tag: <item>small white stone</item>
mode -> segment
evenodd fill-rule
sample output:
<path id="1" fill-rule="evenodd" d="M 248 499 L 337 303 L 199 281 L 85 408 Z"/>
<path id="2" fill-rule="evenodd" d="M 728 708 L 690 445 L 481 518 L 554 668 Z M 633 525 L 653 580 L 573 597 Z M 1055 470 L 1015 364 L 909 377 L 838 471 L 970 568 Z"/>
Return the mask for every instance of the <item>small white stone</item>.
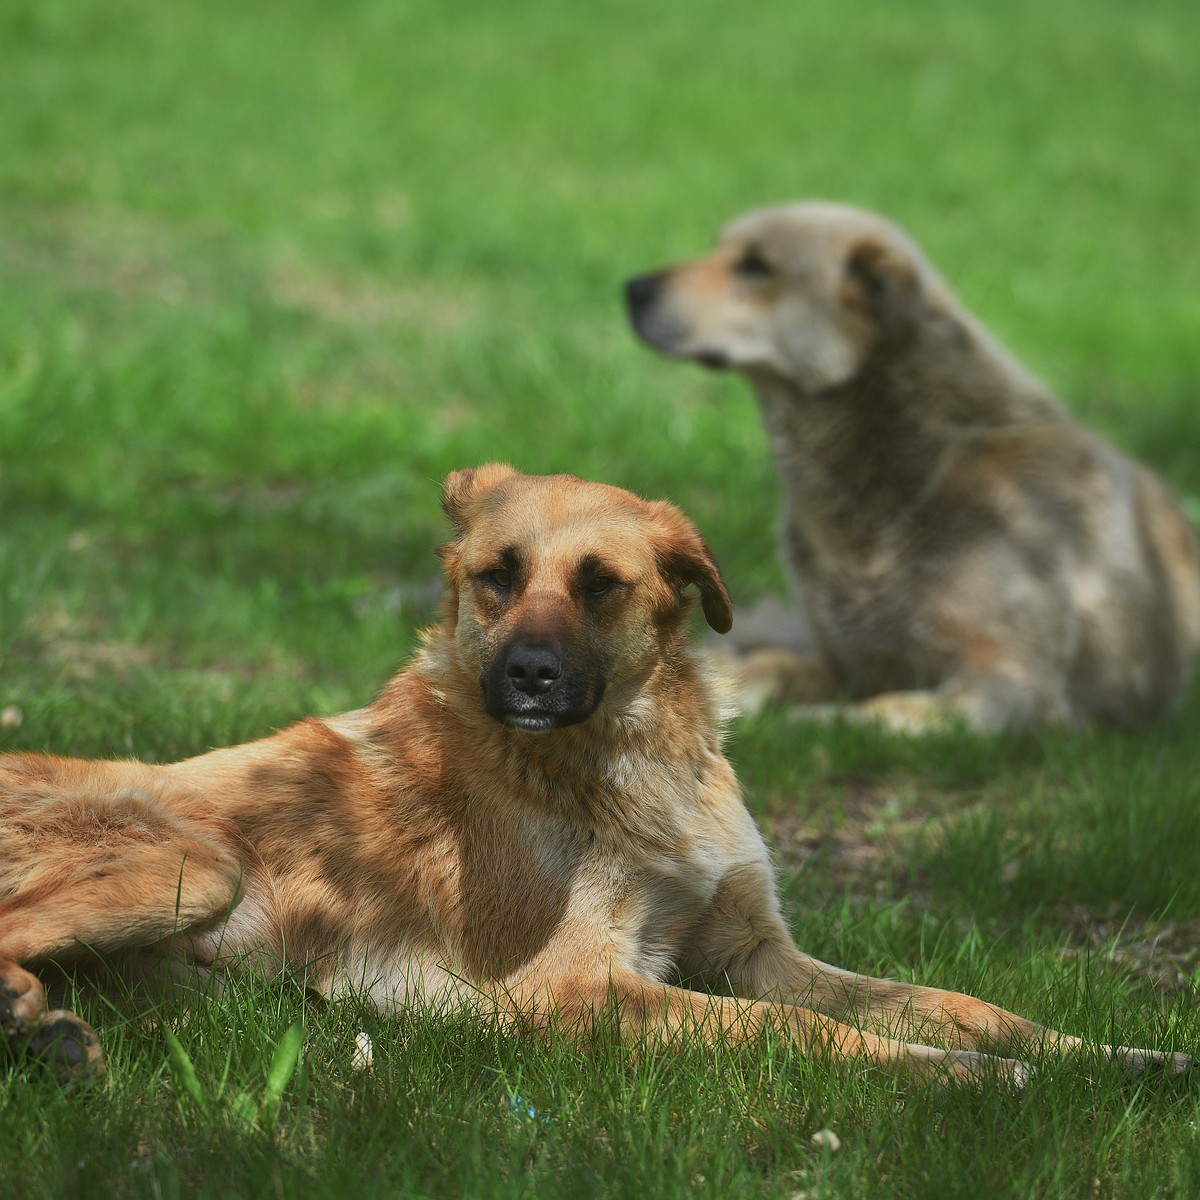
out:
<path id="1" fill-rule="evenodd" d="M 359 1032 L 355 1039 L 355 1047 L 352 1057 L 352 1069 L 356 1071 L 370 1070 L 373 1064 L 373 1047 L 369 1035 L 365 1032 Z"/>
<path id="2" fill-rule="evenodd" d="M 837 1134 L 832 1129 L 824 1128 L 811 1135 L 811 1141 L 814 1145 L 826 1148 L 831 1152 L 835 1152 L 839 1150 L 841 1143 Z"/>

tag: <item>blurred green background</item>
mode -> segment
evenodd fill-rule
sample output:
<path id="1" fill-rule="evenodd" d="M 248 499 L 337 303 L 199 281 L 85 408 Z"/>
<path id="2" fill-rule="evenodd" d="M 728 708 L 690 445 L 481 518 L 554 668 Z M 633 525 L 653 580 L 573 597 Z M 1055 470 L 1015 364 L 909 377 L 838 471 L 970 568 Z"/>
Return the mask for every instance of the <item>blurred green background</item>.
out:
<path id="1" fill-rule="evenodd" d="M 744 383 L 654 359 L 626 331 L 617 288 L 628 274 L 702 250 L 725 219 L 760 203 L 824 196 L 880 209 L 908 227 L 976 312 L 1087 419 L 1162 470 L 1200 512 L 1200 260 L 1195 251 L 1200 195 L 1200 26 L 1191 1 L 990 4 L 913 0 L 842 5 L 684 2 L 278 3 L 9 0 L 0 9 L 0 531 L 5 661 L 0 701 L 28 703 L 73 669 L 60 650 L 68 642 L 116 646 L 97 666 L 195 668 L 240 680 L 266 669 L 301 681 L 289 706 L 350 702 L 405 654 L 408 624 L 426 613 L 440 524 L 435 485 L 446 470 L 499 456 L 529 470 L 567 470 L 679 500 L 708 532 L 739 600 L 779 585 L 774 546 L 776 487 L 753 402 Z"/>

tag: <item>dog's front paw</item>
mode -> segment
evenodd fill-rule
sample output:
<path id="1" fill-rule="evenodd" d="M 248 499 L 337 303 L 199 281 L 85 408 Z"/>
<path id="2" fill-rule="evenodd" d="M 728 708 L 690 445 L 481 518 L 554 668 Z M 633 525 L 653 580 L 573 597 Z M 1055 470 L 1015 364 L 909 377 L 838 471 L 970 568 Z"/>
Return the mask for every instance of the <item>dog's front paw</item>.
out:
<path id="1" fill-rule="evenodd" d="M 1200 1062 L 1189 1054 L 1165 1052 L 1123 1047 L 1118 1049 L 1115 1056 L 1128 1075 L 1134 1078 L 1157 1078 L 1175 1080 L 1194 1085 L 1200 1078 Z"/>
<path id="2" fill-rule="evenodd" d="M 975 1086 L 986 1083 L 1021 1092 L 1035 1075 L 1035 1068 L 1028 1062 L 1018 1059 L 1001 1057 L 976 1051 L 957 1050 L 946 1052 L 944 1061 L 949 1070 L 950 1077 Z"/>

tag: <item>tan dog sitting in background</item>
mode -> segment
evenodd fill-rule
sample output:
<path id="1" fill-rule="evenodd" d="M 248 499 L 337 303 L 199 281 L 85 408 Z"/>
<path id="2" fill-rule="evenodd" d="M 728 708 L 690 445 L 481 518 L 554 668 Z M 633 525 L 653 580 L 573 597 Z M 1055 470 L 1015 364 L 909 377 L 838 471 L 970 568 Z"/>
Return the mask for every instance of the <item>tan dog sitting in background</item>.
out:
<path id="1" fill-rule="evenodd" d="M 568 476 L 531 477 L 491 465 L 449 475 L 442 496 L 456 536 L 442 551 L 447 586 L 443 617 L 415 658 L 368 707 L 338 717 L 306 720 L 270 738 L 170 765 L 82 761 L 24 753 L 0 757 L 0 1024 L 12 1046 L 32 1045 L 66 1071 L 99 1053 L 90 1029 L 68 1013 L 45 1014 L 42 987 L 27 967 L 101 951 L 116 969 L 184 973 L 196 967 L 290 972 L 323 994 L 362 993 L 382 1008 L 470 1006 L 486 1015 L 551 1020 L 577 1032 L 611 1002 L 622 1026 L 660 1036 L 683 1029 L 709 1040 L 745 1037 L 770 1024 L 811 1050 L 969 1077 L 981 1072 L 1022 1079 L 1023 1063 L 978 1053 L 1075 1049 L 1079 1041 L 964 995 L 860 976 L 818 962 L 797 950 L 780 915 L 769 856 L 721 748 L 718 696 L 688 644 L 688 585 L 697 585 L 708 624 L 725 633 L 733 620 L 728 595 L 708 546 L 678 508 Z M 1174 1074 L 1191 1061 L 1184 1056 L 1121 1048 L 1111 1052 L 1132 1072 L 1154 1063 Z"/>
<path id="2" fill-rule="evenodd" d="M 1005 353 L 963 307 L 908 236 L 878 216 L 838 204 L 810 203 L 753 212 L 728 225 L 706 258 L 630 280 L 625 289 L 633 326 L 650 345 L 671 356 L 740 370 L 756 390 L 785 497 L 784 550 L 815 645 L 809 658 L 759 652 L 740 665 L 748 698 L 772 692 L 800 701 L 859 700 L 846 714 L 879 719 L 896 728 L 919 729 L 955 716 L 978 728 L 1091 719 L 1126 724 L 1162 717 L 1179 701 L 1200 643 L 1200 583 L 1193 532 L 1168 488 L 1149 470 L 1129 460 L 1073 419 L 1054 397 Z"/>

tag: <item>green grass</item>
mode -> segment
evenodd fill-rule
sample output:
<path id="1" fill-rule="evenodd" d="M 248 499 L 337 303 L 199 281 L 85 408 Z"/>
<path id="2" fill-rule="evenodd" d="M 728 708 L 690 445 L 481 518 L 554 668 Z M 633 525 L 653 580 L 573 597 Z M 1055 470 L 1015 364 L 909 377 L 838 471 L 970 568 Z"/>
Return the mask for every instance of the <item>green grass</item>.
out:
<path id="1" fill-rule="evenodd" d="M 530 470 L 569 470 L 678 500 L 703 526 L 740 601 L 780 585 L 774 550 L 775 483 L 752 399 L 739 381 L 656 361 L 624 329 L 617 286 L 630 273 L 699 251 L 724 219 L 756 204 L 821 195 L 884 210 L 910 229 L 981 317 L 1088 420 L 1163 472 L 1200 517 L 1200 261 L 1193 246 L 1200 207 L 1200 27 L 1187 0 L 980 3 L 718 4 L 705 0 L 480 3 L 7 0 L 0 26 L 0 701 L 24 719 L 0 730 L 0 747 L 170 759 L 269 732 L 299 715 L 357 706 L 406 656 L 436 594 L 437 482 L 447 470 L 498 456 Z M 1200 1187 L 1196 1095 L 1124 1085 L 1091 1063 L 1046 1069 L 1022 1096 L 903 1088 L 881 1073 L 800 1059 L 787 1045 L 648 1053 L 606 1037 L 585 1050 L 409 1014 L 396 1019 L 303 1003 L 295 989 L 245 982 L 195 1015 L 81 997 L 111 1051 L 108 1087 L 74 1094 L 22 1073 L 0 1075 L 0 1195 L 43 1196 L 1109 1196 L 1194 1195 Z M 754 809 L 778 839 L 784 889 L 803 946 L 845 965 L 967 989 L 1094 1039 L 1198 1048 L 1195 1013 L 1200 691 L 1174 722 L 1150 734 L 900 740 L 857 729 L 807 730 L 770 717 L 736 728 L 730 746 Z M 260 1092 L 277 1037 L 303 1018 L 307 1049 L 275 1121 L 247 1124 L 227 1098 Z M 197 1110 L 169 1068 L 165 1026 L 177 1028 L 212 1104 Z M 375 1070 L 353 1073 L 350 1052 L 359 1029 L 375 1038 Z M 834 1155 L 809 1142 L 826 1125 L 843 1139 Z M 1176 985 L 1154 987 L 1167 947 Z M 522 1116 L 508 1101 L 518 1094 L 547 1121 Z"/>

